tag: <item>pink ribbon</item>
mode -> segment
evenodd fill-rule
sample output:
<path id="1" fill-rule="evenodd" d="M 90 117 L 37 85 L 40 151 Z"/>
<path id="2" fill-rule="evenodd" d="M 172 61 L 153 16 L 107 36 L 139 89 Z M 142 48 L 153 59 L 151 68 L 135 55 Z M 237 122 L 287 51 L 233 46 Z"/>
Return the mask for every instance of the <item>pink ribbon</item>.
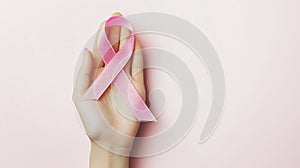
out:
<path id="1" fill-rule="evenodd" d="M 129 106 L 129 107 L 134 113 L 138 121 L 156 121 L 156 118 L 152 114 L 150 110 L 147 106 L 134 87 L 131 83 L 123 69 L 126 64 L 132 55 L 134 48 L 134 40 L 133 29 L 131 25 L 125 18 L 118 16 L 113 16 L 106 21 L 105 26 L 101 31 L 99 42 L 99 47 L 98 47 L 100 55 L 102 55 L 103 62 L 105 63 L 105 67 L 99 76 L 95 80 L 83 95 L 82 99 L 89 99 L 98 100 L 108 87 L 113 83 L 123 98 Z M 131 33 L 127 41 L 120 50 L 116 53 L 113 48 L 107 37 L 104 29 L 112 26 L 121 26 L 125 27 L 131 31 Z"/>

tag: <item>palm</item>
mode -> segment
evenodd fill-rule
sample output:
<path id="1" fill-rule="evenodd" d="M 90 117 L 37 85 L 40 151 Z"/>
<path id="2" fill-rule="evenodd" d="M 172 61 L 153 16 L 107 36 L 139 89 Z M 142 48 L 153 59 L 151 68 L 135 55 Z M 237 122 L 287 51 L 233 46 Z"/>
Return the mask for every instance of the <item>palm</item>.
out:
<path id="1" fill-rule="evenodd" d="M 123 100 L 121 99 L 116 99 L 116 97 L 120 96 L 117 89 L 112 85 L 105 91 L 105 92 L 97 102 L 98 108 L 99 108 L 101 113 L 107 122 L 115 129 L 120 132 L 130 136 L 135 136 L 139 126 L 139 122 L 133 118 L 133 114 L 129 115 L 124 114 L 124 112 L 118 110 L 117 105 L 118 104 L 124 104 L 127 102 L 118 102 Z M 131 81 L 138 93 L 142 96 L 140 97 L 145 98 L 145 90 L 143 82 L 137 81 L 132 78 Z"/>

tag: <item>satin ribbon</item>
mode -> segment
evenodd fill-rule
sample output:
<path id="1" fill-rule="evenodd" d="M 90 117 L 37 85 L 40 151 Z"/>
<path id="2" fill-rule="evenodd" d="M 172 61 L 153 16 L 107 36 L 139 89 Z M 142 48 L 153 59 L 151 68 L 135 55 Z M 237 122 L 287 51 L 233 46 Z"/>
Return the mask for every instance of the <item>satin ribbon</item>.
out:
<path id="1" fill-rule="evenodd" d="M 101 30 L 98 46 L 99 52 L 102 57 L 105 67 L 99 76 L 95 80 L 87 90 L 84 94 L 82 98 L 87 99 L 98 100 L 109 86 L 112 82 L 116 87 L 119 92 L 130 108 L 134 113 L 138 121 L 142 122 L 149 121 L 156 121 L 156 118 L 152 114 L 150 110 L 147 106 L 134 87 L 131 83 L 123 69 L 126 64 L 132 55 L 134 48 L 134 38 L 132 25 L 124 18 L 120 16 L 113 16 L 107 20 L 105 24 L 105 28 Z M 116 54 L 106 34 L 105 29 L 112 26 L 121 26 L 126 28 L 130 30 L 131 32 L 126 43 L 123 46 Z"/>

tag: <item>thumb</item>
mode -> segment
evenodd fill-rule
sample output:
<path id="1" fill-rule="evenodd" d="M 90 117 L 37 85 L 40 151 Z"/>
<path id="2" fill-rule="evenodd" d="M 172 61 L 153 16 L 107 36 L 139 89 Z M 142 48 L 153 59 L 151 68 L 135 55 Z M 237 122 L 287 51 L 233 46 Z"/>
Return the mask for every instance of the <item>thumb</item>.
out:
<path id="1" fill-rule="evenodd" d="M 79 99 L 89 87 L 92 81 L 91 79 L 93 70 L 93 56 L 91 52 L 87 49 L 85 48 L 83 52 L 83 61 L 81 65 L 77 75 L 77 79 L 73 90 L 73 100 L 75 99 Z"/>

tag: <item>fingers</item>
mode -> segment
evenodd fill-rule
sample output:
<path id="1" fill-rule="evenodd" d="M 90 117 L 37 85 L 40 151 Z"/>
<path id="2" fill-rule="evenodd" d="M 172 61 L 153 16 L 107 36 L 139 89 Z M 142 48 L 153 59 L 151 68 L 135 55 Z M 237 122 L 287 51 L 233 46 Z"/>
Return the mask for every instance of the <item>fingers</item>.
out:
<path id="1" fill-rule="evenodd" d="M 127 41 L 128 39 L 130 34 L 131 34 L 130 30 L 127 29 L 123 27 L 121 28 L 120 39 L 120 49 L 122 48 Z M 124 70 L 128 77 L 131 77 L 131 65 L 132 59 L 130 58 L 126 65 L 125 64 Z"/>
<path id="2" fill-rule="evenodd" d="M 109 27 L 107 32 L 108 36 L 108 38 L 113 47 L 113 49 L 117 52 L 119 48 L 120 35 L 121 27 L 119 26 L 111 26 L 113 27 Z M 116 12 L 111 16 L 123 16 L 120 13 Z"/>
<path id="3" fill-rule="evenodd" d="M 107 21 L 103 21 L 100 25 L 96 35 L 95 41 L 94 42 L 93 51 L 95 59 L 95 63 L 96 71 L 94 78 L 94 79 L 100 74 L 103 69 L 105 65 L 102 59 L 101 59 L 102 57 L 99 52 L 98 47 L 99 49 L 99 38 L 102 27 L 103 29 L 104 23 Z M 109 40 L 112 45 L 114 50 L 117 51 L 118 51 L 119 48 L 120 36 L 121 29 L 120 26 L 113 26 L 106 29 L 106 31 Z M 116 12 L 111 15 L 113 16 L 122 16 L 122 14 L 117 12 Z"/>
<path id="4" fill-rule="evenodd" d="M 98 30 L 97 30 L 95 39 L 93 47 L 94 59 L 94 67 L 97 67 L 95 71 L 94 77 L 92 77 L 92 79 L 96 79 L 101 72 L 105 64 L 104 63 L 102 57 L 99 52 L 99 39 L 100 33 L 103 28 L 103 26 L 105 22 L 105 21 L 106 20 L 102 21 L 100 25 Z"/>
<path id="5" fill-rule="evenodd" d="M 131 73 L 134 80 L 138 82 L 142 83 L 144 82 L 143 67 L 143 56 L 141 48 L 141 45 L 138 39 L 136 37 L 135 39 L 135 47 L 132 58 Z"/>
<path id="6" fill-rule="evenodd" d="M 92 82 L 91 77 L 93 70 L 93 56 L 91 52 L 87 49 L 84 49 L 83 54 L 83 61 L 79 70 L 75 86 L 73 92 L 73 100 L 76 100 L 80 98 L 88 88 Z"/>
<path id="7" fill-rule="evenodd" d="M 93 47 L 92 52 L 93 50 L 94 58 L 94 67 L 97 67 L 97 69 L 100 68 L 104 67 L 104 63 L 102 59 L 101 59 L 102 57 L 99 52 L 99 42 L 98 44 L 99 40 L 100 33 L 102 29 L 105 22 L 105 21 L 106 20 L 102 21 L 100 25 L 98 30 L 97 30 L 95 39 L 93 45 L 94 43 Z"/>

